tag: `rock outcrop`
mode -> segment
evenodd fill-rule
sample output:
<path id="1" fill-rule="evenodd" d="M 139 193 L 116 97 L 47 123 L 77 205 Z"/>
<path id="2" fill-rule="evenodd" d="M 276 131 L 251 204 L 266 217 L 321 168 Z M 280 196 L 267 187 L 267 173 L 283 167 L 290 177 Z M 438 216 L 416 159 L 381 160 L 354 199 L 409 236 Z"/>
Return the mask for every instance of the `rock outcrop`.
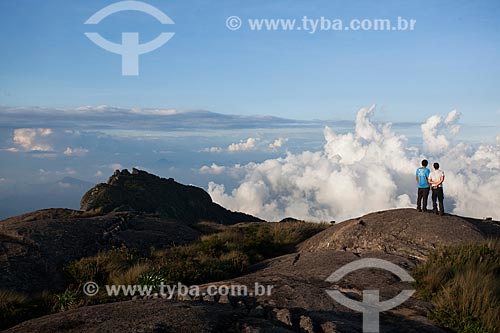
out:
<path id="1" fill-rule="evenodd" d="M 253 266 L 250 273 L 234 279 L 213 283 L 217 285 L 244 285 L 252 292 L 256 282 L 262 286 L 272 286 L 271 295 L 230 296 L 175 296 L 171 299 L 162 298 L 156 295 L 126 301 L 81 308 L 27 321 L 12 328 L 6 332 L 105 332 L 279 332 L 358 333 L 362 331 L 362 314 L 337 303 L 325 291 L 335 289 L 352 299 L 361 300 L 364 290 L 379 290 L 381 300 L 387 300 L 397 295 L 404 289 L 414 289 L 411 284 L 402 281 L 392 273 L 381 269 L 363 268 L 351 273 L 334 283 L 326 281 L 333 272 L 347 264 L 362 258 L 372 258 L 383 259 L 399 266 L 411 274 L 419 261 L 425 260 L 430 250 L 438 246 L 482 241 L 486 238 L 500 238 L 500 224 L 495 221 L 483 221 L 455 216 L 440 216 L 422 213 L 409 209 L 402 209 L 374 213 L 334 225 L 310 238 L 298 246 L 298 252 L 267 260 Z M 397 307 L 380 314 L 380 331 L 394 333 L 404 332 L 415 333 L 442 333 L 447 332 L 425 318 L 431 304 L 413 297 Z M 208 285 L 200 286 L 202 292 Z"/>
<path id="2" fill-rule="evenodd" d="M 367 252 L 380 252 L 413 258 L 420 260 L 425 259 L 429 252 L 440 246 L 479 241 L 489 237 L 500 237 L 500 225 L 492 221 L 484 221 L 456 216 L 454 215 L 438 216 L 431 213 L 420 213 L 413 209 L 396 209 L 372 213 L 334 225 L 304 242 L 299 247 L 301 251 L 312 251 L 326 249 L 345 251 L 359 254 Z"/>
<path id="3" fill-rule="evenodd" d="M 240 222 L 262 221 L 257 218 L 246 214 L 230 211 L 213 202 L 209 194 L 202 189 L 194 186 L 185 185 L 175 182 L 173 178 L 165 179 L 134 168 L 131 173 L 127 170 L 117 171 L 110 177 L 107 183 L 98 184 L 84 195 L 81 201 L 81 210 L 98 214 L 104 214 L 114 211 L 132 211 L 151 214 L 157 214 L 161 216 L 189 223 L 194 223 L 202 220 L 211 221 L 223 224 L 234 224 Z"/>
<path id="4" fill-rule="evenodd" d="M 145 252 L 149 251 L 150 247 L 161 248 L 177 244 L 183 244 L 191 242 L 199 237 L 199 233 L 183 223 L 170 219 L 160 217 L 129 213 L 112 213 L 102 216 L 86 217 L 82 212 L 64 209 L 51 209 L 34 212 L 5 220 L 0 223 L 0 285 L 2 289 L 6 289 L 30 292 L 48 290 L 59 290 L 64 287 L 63 267 L 70 262 L 80 258 L 94 255 L 101 251 L 108 250 L 114 247 L 136 248 L 141 251 Z"/>

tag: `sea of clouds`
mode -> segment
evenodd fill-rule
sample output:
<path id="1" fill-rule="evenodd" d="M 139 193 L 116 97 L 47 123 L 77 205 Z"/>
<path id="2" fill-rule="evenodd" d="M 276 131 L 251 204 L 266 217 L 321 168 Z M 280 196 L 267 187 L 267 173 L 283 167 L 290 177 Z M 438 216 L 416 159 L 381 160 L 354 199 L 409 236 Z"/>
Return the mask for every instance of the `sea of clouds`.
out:
<path id="1" fill-rule="evenodd" d="M 266 160 L 260 163 L 237 164 L 229 167 L 219 167 L 218 171 L 236 179 L 238 186 L 228 191 L 224 185 L 213 182 L 208 183 L 208 191 L 214 201 L 229 209 L 242 211 L 270 221 L 276 221 L 288 216 L 311 221 L 338 221 L 375 211 L 394 208 L 415 207 L 416 203 L 415 171 L 424 157 L 431 163 L 438 161 L 446 176 L 444 186 L 446 211 L 461 215 L 479 217 L 491 216 L 500 219 L 500 134 L 496 138 L 496 145 L 456 143 L 453 138 L 460 130 L 460 113 L 454 110 L 444 117 L 437 115 L 430 117 L 421 126 L 422 146 L 411 146 L 405 136 L 396 134 L 391 128 L 391 124 L 377 124 L 371 120 L 375 107 L 361 108 L 357 114 L 354 133 L 338 134 L 328 126 L 324 128 L 325 145 L 321 151 L 307 151 L 297 154 L 289 153 L 284 157 Z"/>

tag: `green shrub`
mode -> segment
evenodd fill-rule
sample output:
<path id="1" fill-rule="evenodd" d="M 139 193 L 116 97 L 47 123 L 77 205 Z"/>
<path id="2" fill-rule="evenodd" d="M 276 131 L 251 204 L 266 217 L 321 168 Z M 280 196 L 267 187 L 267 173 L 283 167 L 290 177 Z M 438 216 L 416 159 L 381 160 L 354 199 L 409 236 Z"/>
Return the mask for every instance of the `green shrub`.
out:
<path id="1" fill-rule="evenodd" d="M 75 308 L 83 304 L 82 298 L 78 290 L 67 289 L 63 293 L 55 294 L 53 298 L 53 305 L 52 309 L 58 312 L 65 311 L 70 309 Z"/>
<path id="2" fill-rule="evenodd" d="M 419 266 L 415 275 L 417 282 L 418 294 L 425 299 L 431 300 L 434 307 L 429 316 L 437 323 L 456 331 L 465 333 L 474 332 L 487 333 L 500 332 L 500 242 L 489 241 L 479 244 L 463 245 L 439 249 L 430 255 L 427 262 Z"/>
<path id="3" fill-rule="evenodd" d="M 162 283 L 166 285 L 167 281 L 163 273 L 159 271 L 150 271 L 142 273 L 138 279 L 138 284 L 142 285 L 143 286 L 154 286 L 156 291 L 158 286 L 162 284 Z"/>

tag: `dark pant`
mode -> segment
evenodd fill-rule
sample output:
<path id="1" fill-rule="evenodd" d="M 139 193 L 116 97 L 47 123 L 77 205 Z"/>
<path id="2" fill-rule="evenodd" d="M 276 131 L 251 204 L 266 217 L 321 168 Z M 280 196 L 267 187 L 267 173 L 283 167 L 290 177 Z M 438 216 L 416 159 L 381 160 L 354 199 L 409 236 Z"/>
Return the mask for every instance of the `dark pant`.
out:
<path id="1" fill-rule="evenodd" d="M 429 188 L 418 188 L 417 207 L 417 209 L 419 209 L 423 208 L 423 210 L 427 210 L 427 204 L 429 192 Z"/>
<path id="2" fill-rule="evenodd" d="M 434 212 L 438 212 L 438 208 L 437 201 L 439 202 L 439 210 L 440 214 L 444 214 L 444 203 L 443 205 L 444 195 L 443 189 L 442 187 L 432 188 L 432 194 L 433 210 Z"/>

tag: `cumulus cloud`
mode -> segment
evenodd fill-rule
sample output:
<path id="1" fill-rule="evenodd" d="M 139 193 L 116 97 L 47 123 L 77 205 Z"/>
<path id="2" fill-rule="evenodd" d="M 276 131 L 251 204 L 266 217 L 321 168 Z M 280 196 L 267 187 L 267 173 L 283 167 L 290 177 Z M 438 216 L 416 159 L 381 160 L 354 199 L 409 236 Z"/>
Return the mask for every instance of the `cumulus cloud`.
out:
<path id="1" fill-rule="evenodd" d="M 229 145 L 227 149 L 231 152 L 244 151 L 255 149 L 258 138 L 253 138 L 249 137 L 246 141 L 241 140 L 239 143 L 233 143 Z"/>
<path id="2" fill-rule="evenodd" d="M 246 151 L 256 149 L 258 140 L 260 139 L 256 138 L 251 138 L 251 137 L 245 140 L 242 140 L 241 139 L 239 143 L 232 143 L 226 147 L 228 152 L 233 152 Z M 220 153 L 226 150 L 221 148 L 223 147 L 209 147 L 201 150 L 201 152 Z M 276 144 L 280 144 L 282 143 L 278 143 Z"/>
<path id="3" fill-rule="evenodd" d="M 459 114 L 454 111 L 444 118 L 437 116 L 430 117 L 422 126 L 422 135 L 427 145 L 424 150 L 431 148 L 433 154 L 424 155 L 418 147 L 410 146 L 404 136 L 395 134 L 389 124 L 376 124 L 371 119 L 374 110 L 374 106 L 358 111 L 354 132 L 339 134 L 329 127 L 324 128 L 325 143 L 323 150 L 315 152 L 307 151 L 297 154 L 288 153 L 285 157 L 267 160 L 261 163 L 251 163 L 242 166 L 226 167 L 225 172 L 232 175 L 238 175 L 238 185 L 233 189 L 226 189 L 225 184 L 208 183 L 208 190 L 214 201 L 230 209 L 243 211 L 270 220 L 278 220 L 287 216 L 316 221 L 342 220 L 378 210 L 402 207 L 414 207 L 416 200 L 415 170 L 424 156 L 431 161 L 439 161 L 446 174 L 445 189 L 447 209 L 457 214 L 480 217 L 488 215 L 499 218 L 500 155 L 499 146 L 480 145 L 476 147 L 460 143 L 454 146 L 445 135 L 440 133 L 440 129 L 457 124 Z"/>
<path id="4" fill-rule="evenodd" d="M 444 120 L 442 116 L 435 115 L 427 119 L 425 123 L 421 125 L 422 136 L 424 148 L 428 153 L 437 153 L 449 149 L 450 145 L 450 141 L 445 135 L 441 133 L 444 129 L 448 129 L 450 133 L 455 134 L 459 133 L 460 127 L 458 124 L 461 114 L 455 110 L 452 110 Z"/>
<path id="5" fill-rule="evenodd" d="M 288 141 L 288 139 L 286 138 L 277 138 L 273 143 L 269 144 L 269 146 L 268 147 L 273 150 L 277 149 L 282 147 L 284 143 Z"/>
<path id="6" fill-rule="evenodd" d="M 52 134 L 52 130 L 48 128 L 40 128 L 36 129 L 26 128 L 21 128 L 19 129 L 15 129 L 13 139 L 14 143 L 20 146 L 27 151 L 50 151 L 54 149 L 45 141 L 47 137 Z M 14 152 L 16 148 L 11 148 L 10 152 Z"/>
<path id="7" fill-rule="evenodd" d="M 87 155 L 89 151 L 88 149 L 80 148 L 73 148 L 67 147 L 65 151 L 64 150 L 64 155 L 69 156 L 79 156 L 77 157 L 85 156 Z"/>
<path id="8" fill-rule="evenodd" d="M 447 116 L 445 120 L 445 125 L 449 126 L 450 131 L 453 135 L 458 133 L 460 129 L 460 125 L 458 123 L 459 120 L 461 115 L 457 110 L 452 110 Z"/>
<path id="9" fill-rule="evenodd" d="M 204 166 L 200 168 L 200 172 L 206 174 L 221 174 L 225 169 L 225 167 L 224 166 L 220 166 L 214 163 L 213 162 L 211 166 Z"/>

